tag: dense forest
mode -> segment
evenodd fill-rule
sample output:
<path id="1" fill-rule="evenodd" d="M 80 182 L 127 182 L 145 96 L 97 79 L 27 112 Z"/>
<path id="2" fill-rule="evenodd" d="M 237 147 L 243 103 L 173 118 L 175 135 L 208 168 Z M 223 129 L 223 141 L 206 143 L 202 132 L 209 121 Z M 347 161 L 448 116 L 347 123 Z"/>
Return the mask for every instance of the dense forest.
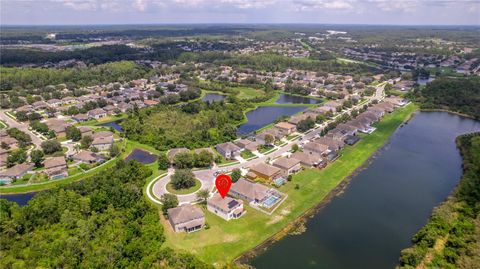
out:
<path id="1" fill-rule="evenodd" d="M 153 146 L 159 150 L 165 150 L 177 147 L 197 148 L 211 146 L 220 143 L 232 140 L 236 138 L 236 125 L 244 119 L 243 111 L 249 104 L 240 100 L 233 103 L 215 102 L 210 104 L 199 101 L 186 104 L 180 107 L 166 106 L 147 108 L 136 112 L 132 112 L 127 119 L 122 122 L 122 126 L 125 132 L 125 136 L 130 139 Z"/>
<path id="2" fill-rule="evenodd" d="M 26 206 L 20 207 L 15 203 L 0 198 L 0 268 L 211 268 L 190 254 L 177 252 L 164 246 L 163 228 L 159 221 L 159 212 L 146 202 L 142 192 L 145 180 L 151 173 L 149 169 L 135 161 L 127 162 L 119 161 L 114 168 L 85 180 L 71 185 L 37 194 Z"/>
<path id="3" fill-rule="evenodd" d="M 13 68 L 8 68 L 4 67 L 0 69 L 0 90 L 10 90 L 16 88 L 31 89 L 43 87 L 50 85 L 55 85 L 63 83 L 67 84 L 73 84 L 74 87 L 89 86 L 105 83 L 114 82 L 124 82 L 140 78 L 147 77 L 152 70 L 144 66 L 136 64 L 132 62 L 123 61 L 104 64 L 82 69 L 73 68 L 63 69 L 27 68 L 29 69 Z"/>
<path id="4" fill-rule="evenodd" d="M 430 83 L 424 88 L 416 88 L 413 92 L 409 94 L 409 98 L 413 99 L 419 103 L 421 108 L 426 109 L 445 109 L 469 115 L 476 118 L 480 118 L 480 77 L 471 77 L 469 78 L 440 78 Z"/>
<path id="5" fill-rule="evenodd" d="M 402 251 L 399 268 L 434 268 L 454 268 L 467 269 L 478 268 L 480 263 L 480 145 L 480 133 L 459 136 L 456 141 L 463 157 L 463 167 L 464 173 L 460 182 L 453 194 L 445 202 L 435 209 L 429 222 L 412 238 L 413 246 Z"/>

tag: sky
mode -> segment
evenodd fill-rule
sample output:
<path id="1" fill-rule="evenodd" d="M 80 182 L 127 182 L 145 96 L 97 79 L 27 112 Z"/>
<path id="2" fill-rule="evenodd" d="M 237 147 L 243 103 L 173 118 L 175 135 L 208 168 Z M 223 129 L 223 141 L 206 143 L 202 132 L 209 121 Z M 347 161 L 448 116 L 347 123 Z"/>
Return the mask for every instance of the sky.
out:
<path id="1" fill-rule="evenodd" d="M 335 0 L 331 1 L 323 0 L 0 0 L 0 25 L 44 25 L 125 24 L 218 23 L 278 23 L 343 24 L 383 24 L 406 25 L 480 25 L 480 0 Z"/>

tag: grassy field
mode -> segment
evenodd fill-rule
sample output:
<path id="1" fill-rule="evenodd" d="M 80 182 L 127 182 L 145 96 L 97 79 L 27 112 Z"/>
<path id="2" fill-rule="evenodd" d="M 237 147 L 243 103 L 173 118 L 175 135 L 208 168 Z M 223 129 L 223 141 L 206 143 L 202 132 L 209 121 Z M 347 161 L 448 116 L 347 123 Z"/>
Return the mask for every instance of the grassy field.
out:
<path id="1" fill-rule="evenodd" d="M 186 189 L 184 189 L 176 190 L 171 183 L 168 183 L 166 187 L 167 191 L 174 194 L 179 195 L 183 195 L 192 193 L 198 190 L 199 190 L 202 185 L 200 181 L 197 179 L 195 179 L 195 184 L 193 187 Z"/>
<path id="2" fill-rule="evenodd" d="M 291 221 L 302 215 L 305 211 L 317 205 L 342 181 L 368 160 L 371 155 L 383 145 L 402 122 L 409 118 L 417 108 L 411 104 L 386 116 L 381 122 L 374 126 L 378 129 L 373 133 L 365 137 L 353 147 L 347 147 L 341 151 L 341 156 L 336 161 L 322 170 L 312 169 L 307 169 L 293 176 L 292 182 L 281 187 L 279 190 L 289 195 L 286 201 L 270 216 L 246 206 L 247 214 L 240 219 L 227 222 L 219 217 L 208 212 L 204 209 L 209 229 L 190 234 L 180 233 L 174 233 L 167 223 L 165 230 L 168 246 L 189 251 L 199 256 L 202 260 L 220 267 L 233 261 L 236 257 L 260 244 L 267 239 L 275 235 L 288 225 Z M 298 183 L 299 189 L 294 188 Z"/>

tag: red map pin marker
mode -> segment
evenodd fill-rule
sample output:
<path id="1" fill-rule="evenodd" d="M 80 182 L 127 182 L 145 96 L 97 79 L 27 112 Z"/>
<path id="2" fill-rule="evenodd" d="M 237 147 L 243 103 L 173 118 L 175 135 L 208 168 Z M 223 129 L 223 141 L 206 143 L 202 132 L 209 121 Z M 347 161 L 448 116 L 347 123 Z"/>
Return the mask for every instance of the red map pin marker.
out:
<path id="1" fill-rule="evenodd" d="M 222 174 L 221 174 L 217 176 L 215 183 L 217 189 L 222 198 L 225 198 L 226 194 L 227 195 L 232 184 L 232 180 L 231 179 L 228 175 Z"/>

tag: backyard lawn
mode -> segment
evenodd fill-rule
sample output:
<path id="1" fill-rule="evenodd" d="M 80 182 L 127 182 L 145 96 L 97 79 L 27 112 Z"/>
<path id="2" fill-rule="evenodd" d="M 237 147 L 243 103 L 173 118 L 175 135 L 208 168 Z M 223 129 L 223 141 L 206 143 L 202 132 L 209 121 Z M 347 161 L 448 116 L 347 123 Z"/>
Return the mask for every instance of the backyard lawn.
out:
<path id="1" fill-rule="evenodd" d="M 220 267 L 231 262 L 243 253 L 255 247 L 270 237 L 275 235 L 288 225 L 292 221 L 303 214 L 307 210 L 315 206 L 320 202 L 344 179 L 351 174 L 364 163 L 378 149 L 383 145 L 402 122 L 409 118 L 416 109 L 415 105 L 411 104 L 406 107 L 398 110 L 388 115 L 379 123 L 374 126 L 378 129 L 373 133 L 366 136 L 354 146 L 348 146 L 341 151 L 341 156 L 333 163 L 322 170 L 312 169 L 307 169 L 293 176 L 292 181 L 283 186 L 279 190 L 289 195 L 286 201 L 270 216 L 246 206 L 247 214 L 238 220 L 225 221 L 219 217 L 206 211 L 206 219 L 209 229 L 204 230 L 190 234 L 180 233 L 174 233 L 169 226 L 164 228 L 167 239 L 167 244 L 172 247 L 189 251 L 197 255 L 204 261 Z M 297 184 L 300 189 L 294 189 Z"/>

